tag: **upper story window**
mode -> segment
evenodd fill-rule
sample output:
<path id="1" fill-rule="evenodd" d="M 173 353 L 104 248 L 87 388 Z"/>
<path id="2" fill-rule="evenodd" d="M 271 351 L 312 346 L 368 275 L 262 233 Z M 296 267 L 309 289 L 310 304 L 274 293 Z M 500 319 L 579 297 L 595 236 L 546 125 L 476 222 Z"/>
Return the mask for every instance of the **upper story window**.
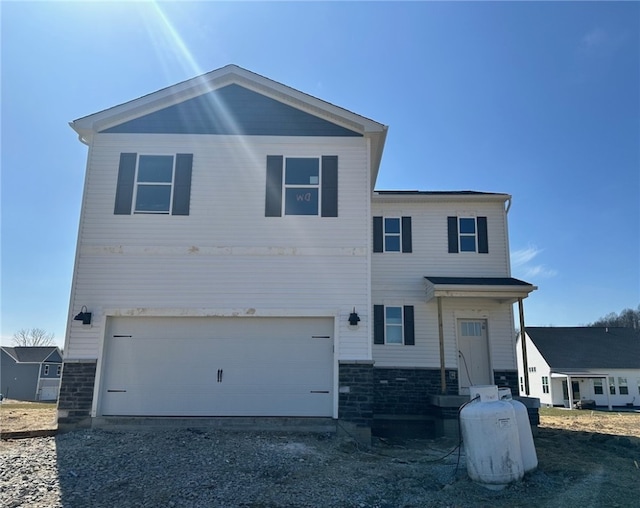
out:
<path id="1" fill-rule="evenodd" d="M 320 185 L 320 162 L 318 158 L 285 158 L 285 215 L 318 215 L 319 209 Z"/>
<path id="2" fill-rule="evenodd" d="M 265 211 L 265 217 L 279 217 L 283 215 L 303 215 L 329 217 L 338 217 L 338 156 L 308 157 L 286 157 L 279 155 L 268 155 L 267 160 Z"/>
<path id="3" fill-rule="evenodd" d="M 56 371 L 56 376 L 60 377 L 62 370 L 62 365 L 58 365 Z"/>
<path id="4" fill-rule="evenodd" d="M 385 252 L 400 252 L 401 246 L 401 235 L 400 218 L 384 218 L 384 248 Z"/>
<path id="5" fill-rule="evenodd" d="M 414 306 L 394 306 L 374 305 L 374 344 L 382 344 L 415 345 L 414 320 Z"/>
<path id="6" fill-rule="evenodd" d="M 132 213 L 156 214 L 189 215 L 192 166 L 193 154 L 159 155 L 139 155 L 135 153 L 122 153 L 120 156 L 114 212 L 117 215 L 128 215 Z"/>
<path id="7" fill-rule="evenodd" d="M 412 236 L 411 217 L 389 217 L 375 216 L 373 219 L 373 252 L 399 252 L 408 253 L 412 252 Z"/>
<path id="8" fill-rule="evenodd" d="M 166 155 L 139 155 L 136 180 L 135 213 L 163 213 L 167 214 L 170 212 L 174 167 L 174 157 Z"/>
<path id="9" fill-rule="evenodd" d="M 488 253 L 487 217 L 480 216 L 476 217 L 465 217 L 449 216 L 447 221 L 448 227 L 448 249 L 449 253 L 469 252 Z"/>
<path id="10" fill-rule="evenodd" d="M 43 374 L 44 376 L 48 376 L 49 374 L 49 365 L 44 364 Z"/>

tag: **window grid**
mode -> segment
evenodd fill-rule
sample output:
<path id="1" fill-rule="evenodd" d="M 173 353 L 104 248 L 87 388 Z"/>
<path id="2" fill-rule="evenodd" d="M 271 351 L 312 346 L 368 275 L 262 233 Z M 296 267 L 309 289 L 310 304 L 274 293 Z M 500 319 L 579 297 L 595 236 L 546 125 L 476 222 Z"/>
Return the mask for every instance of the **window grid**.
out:
<path id="1" fill-rule="evenodd" d="M 384 252 L 401 252 L 401 222 L 400 218 L 384 218 L 383 225 L 384 223 Z"/>
<path id="2" fill-rule="evenodd" d="M 476 218 L 460 217 L 458 226 L 459 228 L 459 252 L 477 252 L 477 229 Z"/>
<path id="3" fill-rule="evenodd" d="M 284 189 L 284 215 L 303 215 L 318 216 L 320 211 L 321 193 L 320 176 L 320 157 L 286 157 L 285 162 L 284 177 L 283 181 Z"/>
<path id="4" fill-rule="evenodd" d="M 403 309 L 401 306 L 395 307 L 390 306 L 385 308 L 385 344 L 398 344 L 402 345 L 404 342 L 403 335 Z"/>
<path id="5" fill-rule="evenodd" d="M 548 394 L 549 392 L 549 380 L 548 376 L 542 376 L 542 389 L 543 393 Z"/>
<path id="6" fill-rule="evenodd" d="M 595 379 L 593 380 L 594 394 L 598 395 L 602 395 L 604 393 L 603 384 L 603 380 L 601 379 Z"/>
<path id="7" fill-rule="evenodd" d="M 171 210 L 171 205 L 173 198 L 175 167 L 175 159 L 173 155 L 146 155 L 142 154 L 138 156 L 135 180 L 134 213 L 149 214 L 169 214 Z"/>
<path id="8" fill-rule="evenodd" d="M 619 394 L 622 395 L 628 395 L 629 393 L 628 385 L 626 377 L 618 377 L 618 382 Z"/>

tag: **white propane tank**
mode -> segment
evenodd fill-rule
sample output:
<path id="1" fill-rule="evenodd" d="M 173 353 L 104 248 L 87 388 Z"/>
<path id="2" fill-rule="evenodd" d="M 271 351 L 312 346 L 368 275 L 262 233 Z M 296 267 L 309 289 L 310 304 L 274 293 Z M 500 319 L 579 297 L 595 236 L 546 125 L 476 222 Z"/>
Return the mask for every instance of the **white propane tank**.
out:
<path id="1" fill-rule="evenodd" d="M 498 386 L 489 387 L 483 386 L 478 389 L 470 388 L 472 400 L 478 393 L 480 398 L 469 403 L 460 411 L 460 419 L 462 434 L 466 457 L 468 475 L 473 480 L 492 490 L 500 490 L 510 483 L 522 479 L 524 471 L 518 433 L 518 429 L 514 407 L 510 402 L 498 400 Z"/>
<path id="2" fill-rule="evenodd" d="M 517 400 L 513 400 L 510 388 L 499 388 L 499 398 L 512 404 L 515 412 L 518 430 L 520 446 L 524 471 L 525 473 L 530 472 L 536 469 L 538 464 L 537 454 L 535 448 L 532 432 L 527 409 L 525 405 Z"/>

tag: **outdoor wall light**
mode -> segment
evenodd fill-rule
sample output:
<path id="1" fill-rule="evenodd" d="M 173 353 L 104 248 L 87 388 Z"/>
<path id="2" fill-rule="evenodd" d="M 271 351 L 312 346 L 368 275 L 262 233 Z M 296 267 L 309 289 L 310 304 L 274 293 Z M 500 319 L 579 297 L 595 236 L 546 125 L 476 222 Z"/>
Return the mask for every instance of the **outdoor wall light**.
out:
<path id="1" fill-rule="evenodd" d="M 80 312 L 74 318 L 74 320 L 78 321 L 82 321 L 83 326 L 84 325 L 89 325 L 91 324 L 92 314 L 91 312 L 87 312 L 87 307 L 83 305 Z"/>
<path id="2" fill-rule="evenodd" d="M 352 313 L 351 312 L 348 319 L 349 325 L 353 326 L 357 326 L 360 319 L 358 315 L 355 310 L 354 306 Z"/>

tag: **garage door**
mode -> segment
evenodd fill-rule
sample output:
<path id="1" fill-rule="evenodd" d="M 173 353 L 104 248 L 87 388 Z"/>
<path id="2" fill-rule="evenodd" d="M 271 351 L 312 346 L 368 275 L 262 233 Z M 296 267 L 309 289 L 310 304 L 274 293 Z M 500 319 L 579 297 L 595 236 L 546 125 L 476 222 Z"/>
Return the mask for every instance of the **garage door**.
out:
<path id="1" fill-rule="evenodd" d="M 333 416 L 333 318 L 250 318 L 113 318 L 108 321 L 101 388 L 101 415 L 161 416 Z"/>

